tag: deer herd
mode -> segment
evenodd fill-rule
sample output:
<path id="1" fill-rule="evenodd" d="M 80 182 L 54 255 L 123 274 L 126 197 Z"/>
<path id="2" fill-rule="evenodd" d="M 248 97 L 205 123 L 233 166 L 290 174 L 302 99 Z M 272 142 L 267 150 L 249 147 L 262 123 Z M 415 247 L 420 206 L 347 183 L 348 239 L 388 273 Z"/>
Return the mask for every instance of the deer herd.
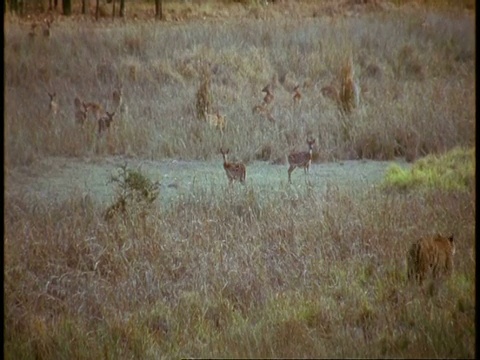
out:
<path id="1" fill-rule="evenodd" d="M 97 130 L 97 135 L 99 136 L 108 131 L 114 119 L 116 111 L 123 107 L 122 96 L 122 89 L 115 89 L 112 93 L 112 112 L 105 110 L 101 104 L 94 102 L 86 102 L 81 100 L 78 96 L 74 98 L 74 108 L 75 122 L 82 127 L 88 122 L 96 124 Z M 313 146 L 315 143 L 315 139 L 307 139 L 308 150 L 303 152 L 294 152 L 289 154 L 287 158 L 289 163 L 288 174 L 288 180 L 291 184 L 291 174 L 295 168 L 304 168 L 305 175 L 309 170 L 312 160 Z M 221 148 L 220 151 L 223 157 L 223 166 L 230 185 L 235 181 L 239 181 L 245 184 L 246 174 L 246 166 L 242 163 L 238 163 L 228 162 L 227 157 L 230 150 Z M 56 97 L 56 92 L 47 92 L 49 99 L 49 114 L 55 117 L 58 112 L 59 106 Z M 266 86 L 263 90 L 266 94 L 264 98 L 264 104 L 258 106 L 262 107 L 273 101 L 273 96 L 272 86 Z M 295 104 L 299 102 L 301 98 L 298 85 L 294 87 L 293 98 Z M 224 117 L 217 112 L 211 121 L 223 125 L 225 122 Z M 272 115 L 267 111 L 267 117 Z M 258 111 L 263 111 L 259 108 Z"/>
<path id="2" fill-rule="evenodd" d="M 315 139 L 308 139 L 307 137 L 308 151 L 302 152 L 293 152 L 289 154 L 287 158 L 289 163 L 288 174 L 288 181 L 291 185 L 291 173 L 297 168 L 304 168 L 305 176 L 309 170 L 312 161 L 313 151 L 313 146 L 315 143 Z M 224 150 L 223 148 L 220 148 L 220 152 L 223 157 L 223 166 L 227 176 L 230 185 L 235 181 L 239 181 L 243 184 L 245 183 L 246 175 L 246 168 L 245 164 L 240 162 L 238 163 L 228 162 L 227 157 L 229 149 Z"/>
<path id="3" fill-rule="evenodd" d="M 82 127 L 89 123 L 95 124 L 97 128 L 97 134 L 99 136 L 108 131 L 114 119 L 114 116 L 118 110 L 122 108 L 122 89 L 115 89 L 112 94 L 112 105 L 113 111 L 111 112 L 104 110 L 104 107 L 100 104 L 96 102 L 87 102 L 83 101 L 77 96 L 74 100 L 74 108 L 75 122 Z M 48 92 L 50 99 L 49 109 L 51 114 L 55 115 L 58 109 L 58 105 L 55 101 L 55 93 L 52 94 Z"/>
<path id="4" fill-rule="evenodd" d="M 114 120 L 115 113 L 123 107 L 122 96 L 122 88 L 113 90 L 111 104 L 113 112 L 106 111 L 101 104 L 94 102 L 86 102 L 80 99 L 78 96 L 74 98 L 74 108 L 75 122 L 82 127 L 87 123 L 94 123 L 97 128 L 97 135 L 100 136 L 109 130 Z M 304 168 L 305 175 L 309 170 L 312 160 L 313 145 L 315 144 L 315 139 L 307 139 L 308 151 L 290 153 L 287 158 L 289 163 L 288 174 L 288 180 L 291 184 L 291 174 L 295 168 Z M 244 184 L 246 177 L 246 168 L 245 164 L 228 162 L 227 157 L 229 150 L 221 148 L 220 151 L 223 157 L 223 166 L 230 184 L 237 180 Z M 266 118 L 271 117 L 270 113 L 265 107 L 272 102 L 274 97 L 273 90 L 271 85 L 267 85 L 262 91 L 266 93 L 262 104 L 257 106 L 256 111 L 260 112 L 265 111 Z M 56 97 L 56 92 L 47 92 L 49 99 L 49 114 L 53 116 L 57 115 L 59 107 Z M 211 116 L 216 118 L 208 120 L 223 127 L 225 123 L 225 118 L 218 112 Z M 298 103 L 302 97 L 299 91 L 299 85 L 296 85 L 293 92 L 293 99 L 294 103 Z M 271 121 L 274 121 L 272 117 Z"/>

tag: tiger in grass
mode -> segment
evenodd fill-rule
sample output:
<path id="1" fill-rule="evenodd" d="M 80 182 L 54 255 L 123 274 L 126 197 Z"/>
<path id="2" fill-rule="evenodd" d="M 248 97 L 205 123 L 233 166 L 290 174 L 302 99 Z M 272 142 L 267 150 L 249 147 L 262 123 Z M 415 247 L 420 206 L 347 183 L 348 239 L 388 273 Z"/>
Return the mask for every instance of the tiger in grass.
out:
<path id="1" fill-rule="evenodd" d="M 421 285 L 425 279 L 431 272 L 434 279 L 438 279 L 442 275 L 450 276 L 453 271 L 453 258 L 455 251 L 455 247 L 453 235 L 447 236 L 438 235 L 422 238 L 414 242 L 410 247 L 407 254 L 408 281 L 415 280 Z"/>

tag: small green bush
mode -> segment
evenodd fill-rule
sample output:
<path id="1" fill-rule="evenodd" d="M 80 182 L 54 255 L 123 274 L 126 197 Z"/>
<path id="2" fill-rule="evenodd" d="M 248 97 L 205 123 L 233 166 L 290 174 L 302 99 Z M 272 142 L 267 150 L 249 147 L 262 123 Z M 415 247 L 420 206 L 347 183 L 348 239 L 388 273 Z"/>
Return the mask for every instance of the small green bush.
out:
<path id="1" fill-rule="evenodd" d="M 115 201 L 107 209 L 104 215 L 105 219 L 109 219 L 119 212 L 123 213 L 127 212 L 127 208 L 132 209 L 136 206 L 140 206 L 142 209 L 151 204 L 156 200 L 159 194 L 159 182 L 153 182 L 149 179 L 141 172 L 137 170 L 128 169 L 127 164 L 123 164 L 119 169 L 118 175 L 112 175 L 109 181 L 117 186 L 115 191 L 116 195 Z"/>

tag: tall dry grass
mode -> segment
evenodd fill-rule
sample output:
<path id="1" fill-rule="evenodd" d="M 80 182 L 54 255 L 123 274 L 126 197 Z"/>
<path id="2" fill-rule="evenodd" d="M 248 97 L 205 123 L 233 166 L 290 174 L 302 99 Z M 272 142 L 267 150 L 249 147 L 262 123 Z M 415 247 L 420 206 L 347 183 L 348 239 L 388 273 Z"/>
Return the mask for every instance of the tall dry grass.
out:
<path id="1" fill-rule="evenodd" d="M 268 146 L 271 161 L 303 144 L 307 135 L 318 138 L 320 160 L 363 158 L 386 159 L 403 156 L 413 159 L 424 154 L 444 151 L 456 145 L 472 146 L 475 138 L 474 37 L 474 18 L 454 13 L 419 12 L 403 13 L 393 10 L 347 18 L 322 16 L 288 20 L 284 18 L 263 21 L 245 17 L 230 22 L 198 20 L 186 23 L 118 22 L 102 21 L 98 23 L 58 20 L 54 22 L 50 37 L 28 37 L 29 25 L 13 19 L 5 23 L 5 136 L 6 162 L 10 165 L 27 164 L 38 157 L 51 155 L 80 156 L 119 154 L 155 158 L 210 159 L 221 145 L 228 145 L 245 160 L 264 157 L 258 150 Z M 108 146 L 91 136 L 91 129 L 82 130 L 75 126 L 73 104 L 75 96 L 101 103 L 107 111 L 112 105 L 112 91 L 122 85 L 128 112 L 116 117 L 114 135 Z M 320 88 L 331 84 L 340 90 L 341 66 L 349 56 L 353 61 L 355 80 L 361 89 L 359 106 L 350 114 L 344 114 L 336 103 L 321 95 Z M 196 93 L 200 89 L 204 68 L 209 70 L 211 105 L 229 120 L 228 128 L 223 134 L 196 118 Z M 251 112 L 252 108 L 261 102 L 263 86 L 273 77 L 280 79 L 271 111 L 275 124 Z M 55 118 L 48 117 L 48 97 L 45 90 L 57 93 L 60 110 Z M 302 103 L 295 107 L 291 94 L 297 83 L 302 85 Z"/>
<path id="2" fill-rule="evenodd" d="M 102 214 L 104 207 L 91 198 L 76 196 L 64 203 L 32 204 L 19 198 L 7 198 L 5 206 L 5 354 L 11 358 L 89 358 L 256 357 L 474 357 L 475 339 L 475 202 L 471 192 L 385 193 L 376 188 L 363 191 L 342 189 L 331 186 L 324 196 L 310 190 L 301 195 L 286 192 L 276 196 L 258 192 L 249 185 L 232 189 L 205 191 L 185 196 L 167 208 L 131 211 L 104 221 Z M 434 232 L 454 233 L 457 246 L 454 275 L 440 286 L 418 288 L 407 283 L 405 257 L 411 241 Z"/>

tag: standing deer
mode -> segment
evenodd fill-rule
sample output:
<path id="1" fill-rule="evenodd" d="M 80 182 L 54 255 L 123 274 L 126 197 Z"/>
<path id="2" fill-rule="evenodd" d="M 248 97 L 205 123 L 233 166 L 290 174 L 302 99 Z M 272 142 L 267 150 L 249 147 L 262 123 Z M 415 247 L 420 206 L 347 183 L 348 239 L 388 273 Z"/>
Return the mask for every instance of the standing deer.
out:
<path id="1" fill-rule="evenodd" d="M 288 172 L 288 179 L 291 184 L 291 174 L 295 168 L 300 167 L 304 168 L 305 175 L 309 169 L 312 160 L 313 144 L 315 143 L 315 139 L 309 140 L 307 138 L 307 143 L 309 147 L 309 150 L 305 152 L 290 153 L 288 156 L 289 167 Z"/>
<path id="2" fill-rule="evenodd" d="M 270 84 L 269 84 L 263 88 L 262 91 L 263 92 L 267 93 L 266 94 L 263 100 L 265 104 L 269 104 L 273 102 L 274 98 L 273 91 L 273 86 Z"/>
<path id="3" fill-rule="evenodd" d="M 81 101 L 79 97 L 75 97 L 74 101 L 75 119 L 76 123 L 80 125 L 84 124 L 87 118 L 87 114 L 88 108 L 87 108 L 85 103 Z"/>
<path id="4" fill-rule="evenodd" d="M 113 103 L 112 105 L 115 110 L 119 109 L 121 106 L 123 102 L 123 96 L 122 89 L 117 89 L 113 91 L 112 96 Z"/>
<path id="5" fill-rule="evenodd" d="M 87 103 L 83 103 L 84 108 L 86 109 L 88 113 L 92 114 L 94 122 L 98 120 L 101 116 L 103 112 L 103 108 L 101 104 L 94 102 L 89 102 Z"/>
<path id="6" fill-rule="evenodd" d="M 299 90 L 300 86 L 301 85 L 296 85 L 294 88 L 293 92 L 293 96 L 294 104 L 298 104 L 300 101 L 302 96 Z"/>
<path id="7" fill-rule="evenodd" d="M 238 180 L 242 183 L 246 182 L 245 181 L 246 173 L 246 168 L 244 164 L 242 163 L 229 163 L 227 160 L 227 154 L 229 153 L 229 149 L 228 148 L 225 152 L 221 147 L 220 151 L 223 157 L 224 162 L 223 166 L 226 172 L 227 177 L 231 185 L 233 181 Z"/>
<path id="8" fill-rule="evenodd" d="M 123 122 L 128 120 L 128 107 L 125 101 L 124 102 L 123 86 L 120 86 L 112 92 L 112 110 L 116 112 L 117 116 L 118 114 Z"/>
<path id="9" fill-rule="evenodd" d="M 43 30 L 43 35 L 46 37 L 50 37 L 51 33 L 51 30 L 50 30 L 53 19 L 44 19 L 45 25 L 44 29 Z"/>
<path id="10" fill-rule="evenodd" d="M 56 94 L 56 92 L 51 93 L 47 91 L 48 95 L 50 99 L 49 106 L 49 110 L 50 114 L 55 115 L 57 114 L 59 105 L 58 104 L 55 100 Z"/>
<path id="11" fill-rule="evenodd" d="M 37 28 L 38 24 L 35 22 L 34 22 L 31 24 L 31 28 L 28 34 L 31 38 L 34 38 L 36 35 L 35 29 Z"/>
<path id="12" fill-rule="evenodd" d="M 226 126 L 226 121 L 225 116 L 221 115 L 218 110 L 216 113 L 212 114 L 207 114 L 206 117 L 206 122 L 211 126 L 215 128 L 221 132 L 223 134 L 224 131 Z"/>
<path id="13" fill-rule="evenodd" d="M 110 128 L 110 126 L 113 121 L 113 117 L 115 114 L 115 112 L 111 113 L 110 114 L 107 110 L 106 113 L 107 114 L 103 116 L 98 119 L 98 135 L 102 135 L 100 134 Z"/>

